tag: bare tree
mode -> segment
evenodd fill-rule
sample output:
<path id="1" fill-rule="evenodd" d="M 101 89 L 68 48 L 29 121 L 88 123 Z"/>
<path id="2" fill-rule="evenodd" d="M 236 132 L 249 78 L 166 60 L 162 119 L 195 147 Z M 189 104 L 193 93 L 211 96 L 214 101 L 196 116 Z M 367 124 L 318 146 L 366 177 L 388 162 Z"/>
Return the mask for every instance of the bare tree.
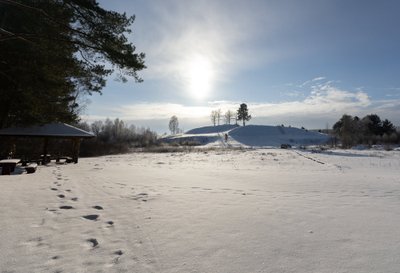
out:
<path id="1" fill-rule="evenodd" d="M 97 138 L 99 136 L 103 129 L 103 125 L 104 126 L 102 121 L 98 120 L 96 121 L 94 121 L 91 125 L 91 130 Z"/>
<path id="2" fill-rule="evenodd" d="M 221 109 L 217 109 L 219 110 L 216 110 L 217 122 L 218 125 L 220 125 L 221 117 L 222 119 L 222 113 Z"/>
<path id="3" fill-rule="evenodd" d="M 213 126 L 216 126 L 217 122 L 217 115 L 218 117 L 217 111 L 213 110 L 210 115 L 211 123 L 212 121 Z"/>
<path id="4" fill-rule="evenodd" d="M 179 124 L 178 119 L 174 114 L 170 119 L 169 124 L 169 128 L 172 134 L 177 134 L 179 131 Z"/>
<path id="5" fill-rule="evenodd" d="M 234 120 L 236 118 L 235 114 L 236 113 L 230 110 L 229 110 L 225 112 L 224 116 L 225 120 L 225 124 L 229 124 L 229 125 L 231 124 L 231 120 Z"/>

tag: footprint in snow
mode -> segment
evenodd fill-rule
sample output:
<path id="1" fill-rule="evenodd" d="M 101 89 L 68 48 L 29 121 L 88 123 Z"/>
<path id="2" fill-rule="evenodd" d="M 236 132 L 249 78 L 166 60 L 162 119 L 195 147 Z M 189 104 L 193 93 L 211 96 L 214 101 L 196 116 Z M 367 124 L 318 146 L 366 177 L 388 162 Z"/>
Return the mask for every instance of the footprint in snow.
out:
<path id="1" fill-rule="evenodd" d="M 119 260 L 123 254 L 124 253 L 120 250 L 118 250 L 113 253 L 114 254 L 118 256 L 114 258 L 112 262 L 114 264 L 118 264 L 119 262 Z"/>
<path id="2" fill-rule="evenodd" d="M 92 248 L 96 248 L 99 244 L 97 240 L 98 239 L 92 238 L 88 239 L 87 238 L 87 242 L 91 245 Z"/>
<path id="3" fill-rule="evenodd" d="M 146 193 L 140 193 L 136 195 L 135 194 L 132 198 L 131 196 L 131 199 L 136 200 L 141 200 L 145 202 L 148 200 L 144 198 L 148 198 L 148 194 Z"/>
<path id="4" fill-rule="evenodd" d="M 97 221 L 97 220 L 99 216 L 100 215 L 94 214 L 92 215 L 86 215 L 81 217 L 85 219 L 87 220 L 96 221 Z"/>
<path id="5" fill-rule="evenodd" d="M 63 209 L 69 210 L 70 209 L 75 209 L 71 206 L 67 205 L 63 206 L 61 206 L 58 208 Z"/>

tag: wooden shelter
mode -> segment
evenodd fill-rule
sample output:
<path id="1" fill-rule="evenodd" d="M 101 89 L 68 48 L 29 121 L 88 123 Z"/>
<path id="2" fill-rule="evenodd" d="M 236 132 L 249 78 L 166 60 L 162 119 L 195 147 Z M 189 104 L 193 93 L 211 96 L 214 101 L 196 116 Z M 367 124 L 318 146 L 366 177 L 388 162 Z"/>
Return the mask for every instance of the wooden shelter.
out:
<path id="1" fill-rule="evenodd" d="M 78 161 L 80 145 L 81 140 L 85 138 L 91 138 L 95 136 L 91 133 L 75 127 L 64 123 L 51 123 L 42 125 L 26 127 L 14 127 L 2 129 L 0 131 L 0 137 L 19 138 L 42 138 L 44 142 L 43 143 L 43 162 L 46 162 L 48 153 L 48 141 L 53 138 L 60 139 L 67 139 L 71 141 L 72 145 L 71 157 L 73 162 L 77 163 Z"/>

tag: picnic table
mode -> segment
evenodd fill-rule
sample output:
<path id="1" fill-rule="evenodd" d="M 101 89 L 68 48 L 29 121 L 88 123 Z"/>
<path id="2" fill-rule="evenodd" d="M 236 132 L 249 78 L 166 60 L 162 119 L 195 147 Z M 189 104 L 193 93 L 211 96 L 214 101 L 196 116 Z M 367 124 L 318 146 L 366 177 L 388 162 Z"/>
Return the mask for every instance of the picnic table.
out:
<path id="1" fill-rule="evenodd" d="M 22 160 L 18 159 L 3 159 L 5 160 L 0 160 L 0 166 L 2 169 L 2 175 L 10 175 L 12 171 L 13 172 L 14 172 L 16 165 Z"/>
<path id="2" fill-rule="evenodd" d="M 49 154 L 42 155 L 44 154 L 40 155 L 41 161 L 42 164 L 45 165 L 48 163 L 50 163 L 51 159 L 51 155 Z"/>

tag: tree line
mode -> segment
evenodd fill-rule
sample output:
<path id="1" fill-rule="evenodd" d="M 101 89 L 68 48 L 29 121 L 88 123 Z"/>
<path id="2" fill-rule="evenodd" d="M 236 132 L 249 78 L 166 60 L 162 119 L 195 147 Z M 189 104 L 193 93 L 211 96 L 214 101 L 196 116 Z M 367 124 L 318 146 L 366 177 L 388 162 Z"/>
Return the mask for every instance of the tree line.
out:
<path id="1" fill-rule="evenodd" d="M 371 114 L 361 118 L 345 114 L 333 126 L 333 134 L 338 137 L 342 144 L 342 148 L 349 148 L 355 145 L 360 144 L 370 145 L 379 144 L 398 143 L 400 140 L 400 133 L 396 129 L 392 122 L 387 119 L 383 120 L 376 114 Z"/>
<path id="2" fill-rule="evenodd" d="M 210 115 L 211 123 L 212 121 L 213 126 L 221 125 L 221 120 L 225 124 L 230 125 L 232 121 L 234 124 L 238 124 L 238 120 L 243 122 L 243 126 L 245 126 L 246 121 L 248 121 L 252 118 L 250 114 L 248 113 L 248 109 L 247 104 L 243 103 L 242 103 L 237 111 L 235 112 L 231 110 L 227 110 L 223 115 L 221 109 L 213 110 L 212 111 Z"/>
<path id="3" fill-rule="evenodd" d="M 118 119 L 112 120 L 107 118 L 105 121 L 98 120 L 91 123 L 83 122 L 76 124 L 77 127 L 94 134 L 96 138 L 84 140 L 81 145 L 81 156 L 93 156 L 128 152 L 132 148 L 145 147 L 149 147 L 157 144 L 157 133 L 152 131 L 148 128 L 142 127 L 138 127 L 134 125 L 128 125 L 122 120 Z"/>

